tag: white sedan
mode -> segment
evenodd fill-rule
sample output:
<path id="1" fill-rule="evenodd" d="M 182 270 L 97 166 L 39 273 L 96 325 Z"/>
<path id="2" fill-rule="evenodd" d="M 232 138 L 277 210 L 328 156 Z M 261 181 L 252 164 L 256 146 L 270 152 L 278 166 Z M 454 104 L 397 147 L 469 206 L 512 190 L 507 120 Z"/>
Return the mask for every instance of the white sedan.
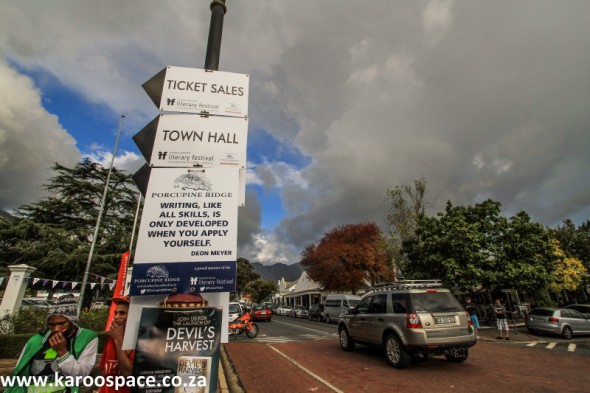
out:
<path id="1" fill-rule="evenodd" d="M 279 315 L 290 315 L 292 308 L 291 306 L 281 305 L 283 306 L 279 306 L 276 310 L 276 313 Z"/>

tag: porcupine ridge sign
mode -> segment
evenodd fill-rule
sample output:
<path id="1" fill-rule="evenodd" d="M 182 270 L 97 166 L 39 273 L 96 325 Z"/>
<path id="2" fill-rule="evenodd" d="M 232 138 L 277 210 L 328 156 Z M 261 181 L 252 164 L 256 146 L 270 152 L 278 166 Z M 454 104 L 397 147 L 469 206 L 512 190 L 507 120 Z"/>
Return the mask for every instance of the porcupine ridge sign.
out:
<path id="1" fill-rule="evenodd" d="M 248 75 L 189 68 L 168 66 L 142 86 L 162 113 L 133 138 L 148 163 L 133 176 L 145 198 L 131 280 L 130 296 L 181 293 L 232 292 L 236 290 L 237 230 L 237 209 L 243 193 L 240 172 L 245 170 L 246 157 L 248 94 Z"/>

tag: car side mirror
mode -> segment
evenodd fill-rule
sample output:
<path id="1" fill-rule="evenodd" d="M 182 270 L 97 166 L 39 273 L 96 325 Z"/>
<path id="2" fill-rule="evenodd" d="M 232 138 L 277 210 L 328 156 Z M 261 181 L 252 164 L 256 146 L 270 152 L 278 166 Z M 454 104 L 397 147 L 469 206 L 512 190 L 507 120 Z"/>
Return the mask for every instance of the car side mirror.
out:
<path id="1" fill-rule="evenodd" d="M 351 306 L 349 306 L 348 311 L 348 313 L 354 315 L 355 313 L 356 308 Z"/>

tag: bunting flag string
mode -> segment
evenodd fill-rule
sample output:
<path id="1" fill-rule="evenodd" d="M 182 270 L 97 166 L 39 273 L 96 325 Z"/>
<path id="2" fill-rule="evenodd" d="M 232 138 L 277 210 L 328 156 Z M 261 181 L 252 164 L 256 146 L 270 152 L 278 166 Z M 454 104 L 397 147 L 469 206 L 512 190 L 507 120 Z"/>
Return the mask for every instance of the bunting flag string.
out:
<path id="1" fill-rule="evenodd" d="M 26 279 L 26 283 L 37 288 L 43 288 L 50 285 L 52 289 L 68 289 L 73 290 L 81 286 L 81 282 L 73 281 L 67 281 L 53 280 L 41 278 L 35 278 L 31 277 Z M 100 289 L 108 288 L 112 290 L 116 284 L 116 280 L 110 279 L 96 275 L 95 276 L 100 278 L 100 284 L 96 282 L 89 282 L 90 288 L 94 289 L 98 284 Z M 6 281 L 7 283 L 8 278 L 4 277 L 0 277 L 0 286 Z"/>

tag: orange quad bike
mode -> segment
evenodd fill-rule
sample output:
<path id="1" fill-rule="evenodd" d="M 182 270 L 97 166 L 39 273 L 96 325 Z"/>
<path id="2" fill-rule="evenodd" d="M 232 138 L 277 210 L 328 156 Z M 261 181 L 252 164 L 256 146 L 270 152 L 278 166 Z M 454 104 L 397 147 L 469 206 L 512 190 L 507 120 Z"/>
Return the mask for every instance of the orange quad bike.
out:
<path id="1" fill-rule="evenodd" d="M 250 312 L 246 312 L 241 316 L 237 318 L 233 321 L 229 323 L 229 336 L 236 336 L 241 334 L 245 332 L 248 338 L 256 338 L 259 332 L 259 328 L 257 324 L 252 321 L 252 317 Z"/>

